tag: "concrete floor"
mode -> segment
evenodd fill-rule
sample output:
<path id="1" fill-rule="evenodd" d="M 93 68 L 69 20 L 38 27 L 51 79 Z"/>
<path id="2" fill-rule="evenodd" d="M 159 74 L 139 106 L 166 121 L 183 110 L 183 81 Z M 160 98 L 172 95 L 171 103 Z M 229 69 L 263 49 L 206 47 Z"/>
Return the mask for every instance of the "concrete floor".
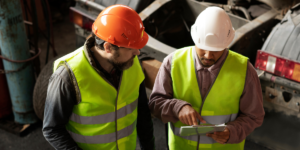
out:
<path id="1" fill-rule="evenodd" d="M 42 122 L 38 122 L 38 123 L 30 127 L 28 131 L 21 137 L 0 129 L 0 149 L 3 150 L 45 150 L 51 150 L 53 149 L 49 143 L 45 139 L 42 134 L 41 127 L 42 129 Z M 59 55 L 66 54 L 76 49 L 76 45 L 74 28 L 73 24 L 69 20 L 66 15 L 64 21 L 60 22 L 54 24 L 54 35 L 56 50 Z M 162 122 L 154 117 L 153 121 L 154 125 L 154 130 L 156 145 L 156 150 L 166 150 L 166 144 L 164 126 Z M 47 45 L 47 41 L 41 37 L 40 39 L 39 46 L 42 50 L 41 57 L 40 55 L 41 66 L 42 68 L 45 64 L 46 51 Z M 245 150 L 268 150 L 268 149 L 253 142 L 246 139 Z M 49 60 L 53 57 L 52 55 L 52 51 L 50 51 Z M 150 90 L 147 90 L 149 95 Z"/>

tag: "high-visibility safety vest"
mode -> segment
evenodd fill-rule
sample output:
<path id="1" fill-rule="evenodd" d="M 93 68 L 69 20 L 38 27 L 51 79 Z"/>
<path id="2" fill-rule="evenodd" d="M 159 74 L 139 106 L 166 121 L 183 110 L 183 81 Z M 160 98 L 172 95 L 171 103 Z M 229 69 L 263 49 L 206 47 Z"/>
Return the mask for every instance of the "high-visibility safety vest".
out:
<path id="1" fill-rule="evenodd" d="M 205 99 L 203 106 L 202 105 L 202 100 L 198 84 L 195 66 L 195 57 L 193 53 L 195 47 L 186 47 L 174 52 L 171 65 L 171 73 L 173 89 L 173 94 L 174 98 L 183 100 L 189 102 L 192 106 L 203 118 L 207 123 L 216 124 L 226 123 L 235 120 L 239 111 L 239 104 L 240 98 L 244 89 L 248 58 L 234 52 L 230 51 L 217 77 Z M 221 144 L 209 137 L 205 135 L 201 136 L 196 135 L 192 136 L 180 136 L 180 126 L 187 126 L 179 121 L 175 123 L 169 123 L 169 146 L 170 150 L 222 150 L 244 150 L 244 141 L 237 144 Z"/>
<path id="2" fill-rule="evenodd" d="M 103 78 L 99 74 L 90 64 L 84 53 L 84 46 L 75 51 L 59 59 L 54 62 L 54 71 L 61 65 L 67 65 L 75 76 L 77 84 L 78 85 L 81 97 L 81 102 L 77 105 L 74 106 L 72 113 L 66 128 L 76 143 L 83 149 L 89 149 L 94 150 L 98 149 L 113 150 L 134 150 L 136 147 L 136 140 L 137 134 L 136 130 L 137 116 L 137 108 L 140 85 L 144 79 L 144 75 L 138 59 L 135 56 L 133 66 L 123 72 L 120 81 L 119 89 L 117 89 Z"/>

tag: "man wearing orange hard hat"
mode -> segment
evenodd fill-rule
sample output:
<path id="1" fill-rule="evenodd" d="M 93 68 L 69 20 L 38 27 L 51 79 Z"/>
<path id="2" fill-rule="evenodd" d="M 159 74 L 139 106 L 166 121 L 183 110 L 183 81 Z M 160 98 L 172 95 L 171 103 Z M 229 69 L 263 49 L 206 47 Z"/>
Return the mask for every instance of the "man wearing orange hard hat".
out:
<path id="1" fill-rule="evenodd" d="M 43 133 L 47 141 L 56 149 L 94 149 L 117 150 L 136 150 L 137 135 L 139 138 L 141 149 L 150 150 L 155 149 L 154 145 L 153 126 L 150 113 L 147 102 L 144 81 L 144 75 L 141 66 L 137 57 L 140 53 L 139 49 L 143 48 L 146 44 L 148 40 L 148 35 L 144 30 L 144 26 L 140 17 L 134 10 L 127 6 L 123 5 L 113 5 L 103 10 L 99 15 L 92 26 L 93 36 L 88 39 L 82 47 L 58 59 L 54 63 L 54 72 L 50 80 L 47 93 L 44 116 Z"/>

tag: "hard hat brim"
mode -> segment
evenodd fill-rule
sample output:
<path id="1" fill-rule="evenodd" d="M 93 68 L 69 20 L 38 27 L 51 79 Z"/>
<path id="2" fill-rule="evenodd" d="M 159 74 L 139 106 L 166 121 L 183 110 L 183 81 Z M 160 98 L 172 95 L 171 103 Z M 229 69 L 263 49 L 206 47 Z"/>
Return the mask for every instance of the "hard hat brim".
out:
<path id="1" fill-rule="evenodd" d="M 143 32 L 143 36 L 139 42 L 129 47 L 129 48 L 140 49 L 144 47 L 147 43 L 149 39 L 149 38 L 148 34 L 144 31 Z"/>
<path id="2" fill-rule="evenodd" d="M 222 51 L 226 49 L 227 48 L 221 48 L 211 47 L 199 44 L 196 44 L 197 47 L 203 50 L 210 51 Z"/>
<path id="3" fill-rule="evenodd" d="M 149 38 L 148 34 L 144 31 L 143 32 L 143 37 L 139 40 L 141 41 L 135 42 L 137 43 L 127 45 L 121 44 L 120 45 L 117 41 L 116 44 L 112 43 L 113 44 L 120 47 L 131 48 L 136 49 L 140 49 L 144 47 L 147 43 L 149 39 Z M 95 35 L 101 39 L 103 41 L 109 42 L 111 41 L 107 41 L 101 38 L 100 35 L 99 35 L 93 31 Z"/>

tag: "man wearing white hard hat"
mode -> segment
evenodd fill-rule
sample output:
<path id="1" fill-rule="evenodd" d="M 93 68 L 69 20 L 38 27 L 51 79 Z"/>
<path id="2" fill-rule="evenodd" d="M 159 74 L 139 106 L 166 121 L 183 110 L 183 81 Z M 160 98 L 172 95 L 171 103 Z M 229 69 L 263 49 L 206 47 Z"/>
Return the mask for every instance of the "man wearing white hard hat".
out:
<path id="1" fill-rule="evenodd" d="M 235 32 L 229 17 L 223 9 L 216 7 L 207 7 L 198 17 L 191 30 L 191 35 L 194 42 L 195 46 L 186 47 L 178 50 L 169 55 L 165 58 L 157 76 L 150 99 L 149 106 L 152 113 L 164 122 L 169 122 L 168 128 L 168 143 L 170 150 L 182 149 L 187 150 L 243 150 L 246 136 L 250 134 L 253 130 L 261 125 L 264 117 L 263 101 L 259 79 L 253 66 L 248 60 L 248 58 L 229 50 L 228 47 L 234 38 Z M 220 132 L 216 132 L 204 135 L 180 136 L 180 127 L 185 126 L 198 125 L 198 119 L 201 123 L 218 124 L 226 123 L 226 127 L 224 131 Z"/>

